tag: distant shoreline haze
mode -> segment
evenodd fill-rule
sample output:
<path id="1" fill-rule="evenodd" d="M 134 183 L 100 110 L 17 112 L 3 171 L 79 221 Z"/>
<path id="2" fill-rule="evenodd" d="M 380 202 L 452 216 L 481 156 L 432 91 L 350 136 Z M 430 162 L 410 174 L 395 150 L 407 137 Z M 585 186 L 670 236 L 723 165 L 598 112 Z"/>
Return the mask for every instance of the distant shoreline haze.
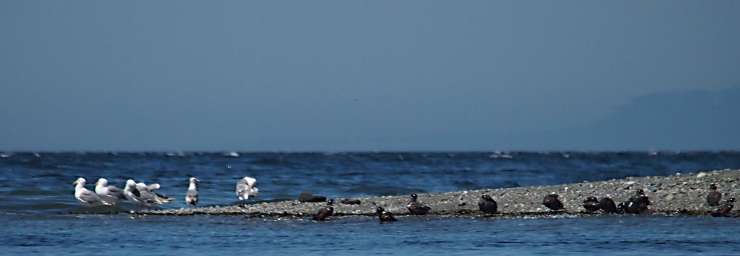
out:
<path id="1" fill-rule="evenodd" d="M 658 94 L 641 97 L 589 124 L 548 131 L 545 126 L 539 130 L 513 131 L 506 133 L 489 133 L 484 132 L 456 133 L 451 128 L 449 134 L 441 133 L 436 136 L 423 134 L 403 136 L 392 134 L 381 134 L 357 135 L 353 137 L 331 138 L 321 134 L 314 137 L 310 134 L 287 136 L 283 138 L 273 135 L 263 137 L 259 143 L 241 143 L 229 142 L 229 138 L 214 139 L 212 144 L 202 140 L 200 136 L 180 138 L 186 143 L 161 140 L 159 144 L 112 143 L 108 146 L 87 146 L 62 140 L 54 145 L 44 145 L 43 141 L 32 138 L 27 142 L 21 137 L 7 137 L 7 132 L 0 143 L 0 151 L 26 151 L 75 152 L 79 151 L 100 152 L 137 152 L 141 151 L 172 152 L 184 151 L 189 152 L 352 152 L 446 152 L 450 151 L 471 152 L 516 151 L 583 151 L 588 152 L 641 151 L 732 151 L 740 149 L 740 135 L 737 131 L 740 126 L 740 87 L 720 90 L 705 90 Z M 234 141 L 245 140 L 239 136 L 258 138 L 259 134 L 235 135 Z M 345 143 L 343 139 L 359 141 L 355 144 Z M 27 146 L 32 142 L 43 146 Z M 85 135 L 80 133 L 79 138 L 84 141 Z M 188 139 L 193 139 L 192 143 L 188 146 Z M 168 146 L 176 143 L 182 146 Z M 208 146 L 195 146 L 202 143 Z"/>
<path id="2" fill-rule="evenodd" d="M 740 46 L 740 2 L 731 0 L 704 1 L 678 0 L 632 1 L 425 1 L 197 1 L 24 1 L 0 1 L 0 151 L 55 151 L 409 151 L 578 150 L 582 151 L 647 150 L 740 150 Z"/>

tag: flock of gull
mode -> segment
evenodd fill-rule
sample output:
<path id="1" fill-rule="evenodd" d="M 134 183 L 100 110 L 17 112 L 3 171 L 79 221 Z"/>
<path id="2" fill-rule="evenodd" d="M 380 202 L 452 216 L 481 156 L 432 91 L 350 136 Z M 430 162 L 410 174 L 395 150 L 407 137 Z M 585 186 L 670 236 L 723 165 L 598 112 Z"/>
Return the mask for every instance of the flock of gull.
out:
<path id="1" fill-rule="evenodd" d="M 127 201 L 131 203 L 147 207 L 169 203 L 173 199 L 156 192 L 161 186 L 156 183 L 147 185 L 143 182 L 137 182 L 128 178 L 123 189 L 108 184 L 107 178 L 99 178 L 95 185 L 95 192 L 85 189 L 86 180 L 80 176 L 75 182 L 75 198 L 85 206 L 115 205 L 122 201 Z M 616 204 L 609 196 L 598 199 L 591 195 L 584 200 L 582 206 L 586 213 L 629 214 L 642 214 L 650 211 L 649 207 L 652 203 L 642 189 L 638 189 L 627 201 Z M 709 213 L 713 216 L 718 217 L 730 216 L 736 198 L 732 197 L 721 203 L 722 194 L 718 192 L 715 184 L 711 184 L 706 199 L 707 205 L 719 208 Z M 256 178 L 246 176 L 236 182 L 235 195 L 241 201 L 248 200 L 250 196 L 256 196 L 260 190 L 256 187 Z M 431 207 L 420 202 L 417 194 L 411 194 L 406 208 L 411 215 L 424 215 L 431 211 Z M 485 214 L 498 214 L 498 204 L 490 195 L 483 194 L 478 202 L 479 211 Z M 196 206 L 198 202 L 198 179 L 194 177 L 189 177 L 189 184 L 185 197 L 185 202 L 190 206 Z M 326 205 L 320 208 L 313 216 L 314 220 L 323 221 L 334 214 L 333 204 L 336 200 L 320 197 L 322 201 L 326 201 Z M 542 205 L 555 212 L 564 211 L 564 206 L 556 193 L 550 193 L 543 198 Z M 375 210 L 378 218 L 381 223 L 397 221 L 391 212 L 387 211 L 382 206 L 377 206 Z M 361 204 L 359 200 L 351 200 L 345 199 L 340 202 L 346 204 Z"/>
<path id="2" fill-rule="evenodd" d="M 103 178 L 99 178 L 95 184 L 94 192 L 86 188 L 86 179 L 81 177 L 73 183 L 75 186 L 75 197 L 83 206 L 114 206 L 123 201 L 137 205 L 148 207 L 155 205 L 162 205 L 170 202 L 174 199 L 158 193 L 155 191 L 161 188 L 158 183 L 148 184 L 142 182 L 137 182 L 131 179 L 127 180 L 123 189 L 117 187 L 109 184 L 107 179 Z M 256 178 L 246 176 L 237 181 L 235 191 L 236 195 L 239 200 L 246 200 L 251 196 L 255 196 L 260 192 L 256 185 Z M 189 185 L 185 197 L 185 202 L 191 206 L 196 206 L 198 202 L 198 191 L 197 187 L 199 180 L 194 177 L 189 177 Z"/>

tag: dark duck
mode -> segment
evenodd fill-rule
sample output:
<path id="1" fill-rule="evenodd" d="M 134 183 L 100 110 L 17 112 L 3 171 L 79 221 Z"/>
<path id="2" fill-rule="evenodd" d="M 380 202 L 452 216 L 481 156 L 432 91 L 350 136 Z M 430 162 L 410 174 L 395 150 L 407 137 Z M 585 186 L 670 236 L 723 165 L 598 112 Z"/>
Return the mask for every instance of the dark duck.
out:
<path id="1" fill-rule="evenodd" d="M 599 204 L 599 202 L 597 198 L 592 196 L 588 196 L 583 202 L 583 206 L 587 213 L 593 213 L 599 210 L 600 209 Z"/>
<path id="2" fill-rule="evenodd" d="M 603 197 L 599 202 L 598 206 L 601 211 L 605 213 L 617 213 L 618 211 L 617 207 L 612 199 L 608 197 Z"/>
<path id="3" fill-rule="evenodd" d="M 730 216 L 730 214 L 734 206 L 735 200 L 735 198 L 730 198 L 726 200 L 726 201 L 720 208 L 710 214 L 713 216 L 716 217 L 726 217 Z"/>
<path id="4" fill-rule="evenodd" d="M 624 212 L 634 214 L 639 214 L 644 213 L 648 211 L 648 205 L 652 205 L 648 197 L 641 188 L 639 189 L 634 196 L 629 199 L 624 205 Z"/>
<path id="5" fill-rule="evenodd" d="M 394 222 L 396 219 L 390 212 L 386 211 L 385 210 L 385 209 L 379 206 L 376 208 L 376 212 L 378 216 L 380 223 Z"/>
<path id="6" fill-rule="evenodd" d="M 334 203 L 334 199 L 330 199 L 327 203 L 325 207 L 320 208 L 318 212 L 313 216 L 313 220 L 319 221 L 323 221 L 327 219 L 329 217 L 333 215 L 334 211 L 333 207 L 332 206 Z"/>
<path id="7" fill-rule="evenodd" d="M 545 196 L 542 203 L 545 206 L 551 210 L 556 211 L 562 210 L 564 209 L 563 204 L 559 199 L 557 194 L 553 193 L 552 193 Z"/>
<path id="8" fill-rule="evenodd" d="M 493 214 L 497 212 L 497 202 L 488 195 L 483 194 L 485 195 L 482 195 L 478 203 L 479 209 L 482 212 L 488 214 Z"/>
<path id="9" fill-rule="evenodd" d="M 424 215 L 428 213 L 431 209 L 430 207 L 422 204 L 423 203 L 418 202 L 418 197 L 415 193 L 410 195 L 410 200 L 407 206 L 407 208 L 411 214 L 416 215 Z"/>
<path id="10" fill-rule="evenodd" d="M 707 196 L 706 199 L 707 205 L 712 206 L 719 206 L 722 195 L 721 193 L 717 191 L 717 187 L 714 183 L 709 186 L 710 191 Z"/>

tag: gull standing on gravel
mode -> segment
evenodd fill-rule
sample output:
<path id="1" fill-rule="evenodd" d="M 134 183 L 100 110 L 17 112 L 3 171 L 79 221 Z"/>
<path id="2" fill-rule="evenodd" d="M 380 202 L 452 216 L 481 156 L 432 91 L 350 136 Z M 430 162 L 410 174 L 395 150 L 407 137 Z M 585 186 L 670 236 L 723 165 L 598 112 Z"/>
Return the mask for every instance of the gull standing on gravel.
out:
<path id="1" fill-rule="evenodd" d="M 104 178 L 99 178 L 96 183 L 95 189 L 95 193 L 106 203 L 110 205 L 116 205 L 120 199 L 124 199 L 125 201 L 126 197 L 123 194 L 122 190 L 112 185 L 108 185 L 108 180 Z"/>
<path id="2" fill-rule="evenodd" d="M 186 194 L 185 200 L 187 204 L 191 206 L 195 206 L 198 202 L 198 194 L 197 185 L 199 181 L 198 179 L 194 177 L 190 177 L 189 180 L 189 186 L 187 191 Z"/>
<path id="3" fill-rule="evenodd" d="M 136 189 L 140 192 L 140 197 L 145 203 L 150 204 L 156 204 L 160 205 L 162 204 L 169 203 L 172 199 L 163 195 L 154 192 L 150 190 L 150 186 L 147 186 L 144 182 L 136 183 Z M 151 187 L 159 189 L 159 184 L 151 184 L 156 186 Z"/>
<path id="4" fill-rule="evenodd" d="M 255 186 L 256 184 L 256 179 L 252 177 L 245 176 L 237 182 L 235 191 L 238 198 L 240 201 L 246 200 L 251 196 L 255 196 L 257 195 L 259 191 L 257 187 Z"/>
<path id="5" fill-rule="evenodd" d="M 75 198 L 85 206 L 90 206 L 109 205 L 101 199 L 96 193 L 89 190 L 85 188 L 86 179 L 80 177 L 72 184 L 75 185 Z"/>
<path id="6" fill-rule="evenodd" d="M 141 200 L 141 195 L 140 191 L 136 188 L 136 183 L 133 179 L 128 179 L 124 188 L 124 192 L 123 193 L 127 200 L 130 201 L 134 203 L 144 203 L 142 199 Z"/>

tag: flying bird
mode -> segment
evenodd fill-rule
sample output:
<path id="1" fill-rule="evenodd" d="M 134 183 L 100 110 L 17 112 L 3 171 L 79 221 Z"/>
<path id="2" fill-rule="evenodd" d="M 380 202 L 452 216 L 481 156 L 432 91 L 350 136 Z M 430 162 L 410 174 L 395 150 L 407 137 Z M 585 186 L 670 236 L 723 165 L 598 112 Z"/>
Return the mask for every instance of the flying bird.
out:
<path id="1" fill-rule="evenodd" d="M 255 196 L 257 195 L 259 191 L 257 187 L 256 186 L 256 179 L 252 177 L 245 176 L 237 182 L 235 191 L 237 196 L 239 200 L 246 200 L 251 196 Z"/>

